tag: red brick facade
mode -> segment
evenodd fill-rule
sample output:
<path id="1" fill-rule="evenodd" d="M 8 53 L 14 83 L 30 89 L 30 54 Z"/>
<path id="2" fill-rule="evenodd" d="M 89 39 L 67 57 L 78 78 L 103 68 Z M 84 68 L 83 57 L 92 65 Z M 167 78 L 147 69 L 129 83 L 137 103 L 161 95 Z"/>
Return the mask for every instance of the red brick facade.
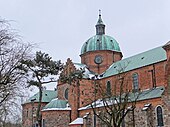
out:
<path id="1" fill-rule="evenodd" d="M 93 112 L 91 108 L 87 109 L 85 108 L 80 110 L 80 108 L 90 105 L 95 100 L 99 99 L 103 96 L 100 91 L 107 92 L 107 83 L 110 82 L 110 87 L 111 93 L 116 93 L 116 96 L 122 89 L 131 92 L 129 93 L 142 92 L 149 90 L 154 90 L 158 88 L 163 92 L 158 93 L 154 93 L 154 95 L 150 95 L 151 97 L 145 98 L 137 101 L 133 115 L 133 121 L 132 118 L 132 112 L 128 113 L 125 118 L 125 124 L 127 127 L 131 127 L 134 125 L 137 127 L 154 127 L 158 126 L 158 116 L 157 111 L 158 107 L 161 108 L 163 119 L 163 127 L 169 127 L 170 125 L 169 118 L 170 120 L 170 44 L 168 43 L 163 47 L 166 52 L 167 58 L 161 59 L 147 63 L 147 61 L 151 61 L 140 56 L 140 59 L 144 59 L 144 65 L 134 68 L 132 63 L 130 69 L 124 72 L 113 74 L 102 78 L 94 79 L 89 76 L 81 79 L 77 79 L 73 81 L 69 82 L 62 82 L 62 76 L 68 77 L 73 72 L 79 69 L 79 70 L 83 69 L 81 67 L 85 65 L 87 67 L 83 68 L 87 70 L 94 76 L 101 76 L 101 74 L 111 67 L 111 65 L 122 60 L 122 53 L 118 51 L 110 50 L 97 50 L 91 51 L 91 50 L 80 55 L 81 61 L 80 68 L 76 68 L 76 64 L 75 64 L 69 59 L 68 59 L 62 72 L 59 78 L 57 87 L 58 95 L 58 100 L 68 100 L 69 107 L 72 110 L 65 110 L 62 106 L 58 104 L 59 107 L 51 108 L 51 110 L 42 110 L 42 120 L 45 127 L 68 127 L 70 123 L 80 117 L 83 118 L 83 124 L 79 124 L 71 125 L 73 127 L 93 127 L 94 121 L 94 116 Z M 31 115 L 32 107 L 31 103 L 23 104 L 23 127 L 30 127 L 32 119 Z M 97 127 L 101 127 L 106 126 L 98 117 L 96 123 Z M 102 58 L 102 62 L 98 63 L 94 61 L 94 60 L 97 55 L 100 55 Z M 135 89 L 133 76 L 135 73 L 137 76 L 137 89 Z M 120 88 L 121 80 L 117 79 L 123 79 L 124 87 Z M 145 104 L 150 104 L 150 106 L 143 110 Z M 157 54 L 152 54 L 155 59 Z M 165 53 L 161 46 L 161 52 Z M 136 60 L 135 65 L 140 63 Z M 103 107 L 99 107 L 100 110 Z M 102 36 L 101 34 L 97 36 Z M 156 96 L 158 94 L 161 96 Z M 115 69 L 110 71 L 117 70 Z M 41 105 L 44 106 L 45 104 Z"/>
<path id="2" fill-rule="evenodd" d="M 127 87 L 132 90 L 133 89 L 133 85 L 132 74 L 137 73 L 139 77 L 139 88 L 142 92 L 142 90 L 151 89 L 155 87 L 163 86 L 167 89 L 166 78 L 166 67 L 168 62 L 167 61 L 164 61 L 156 63 L 150 65 L 135 69 L 131 71 L 126 72 L 126 76 L 125 80 L 127 80 Z M 93 115 L 92 110 L 86 110 L 77 112 L 79 108 L 87 105 L 93 101 L 94 99 L 94 84 L 95 84 L 94 80 L 83 79 L 82 81 L 81 79 L 79 86 L 75 84 L 70 85 L 66 84 L 59 84 L 58 86 L 58 90 L 63 89 L 66 87 L 69 88 L 69 97 L 68 99 L 74 115 L 71 115 L 71 119 L 72 121 L 78 117 L 83 117 L 87 112 L 91 112 L 91 121 L 89 126 L 92 126 L 92 117 Z M 152 126 L 156 126 L 157 121 L 156 119 L 155 110 L 158 105 L 161 105 L 162 107 L 165 111 L 169 111 L 167 103 L 167 100 L 159 98 L 155 99 L 148 100 L 137 102 L 137 107 L 135 110 L 135 115 L 136 123 L 135 121 L 136 126 L 143 125 L 143 127 L 151 126 L 149 125 L 150 124 L 147 119 L 149 117 L 147 112 L 151 112 L 153 116 L 153 119 Z M 114 85 L 116 84 L 116 80 L 118 75 L 114 75 L 116 76 L 111 76 L 97 81 L 97 83 L 102 84 L 103 89 L 106 89 L 107 80 L 111 82 L 112 91 L 114 91 Z M 152 104 L 151 111 L 141 111 L 141 110 L 146 103 L 150 103 Z M 167 121 L 168 117 L 165 117 L 168 112 L 166 112 L 164 118 L 165 116 L 164 120 Z M 84 126 L 88 126 L 88 124 L 84 124 Z M 65 94 L 59 94 L 62 96 Z M 97 126 L 100 126 L 99 122 Z M 152 70 L 154 71 L 152 73 L 151 69 Z M 137 117 L 137 116 L 141 116 L 142 117 Z M 166 126 L 168 126 L 169 122 L 168 123 Z M 100 96 L 97 97 L 100 98 Z M 88 122 L 83 122 L 86 123 Z"/>
<path id="3" fill-rule="evenodd" d="M 103 50 L 102 51 L 98 50 L 98 51 L 93 52 L 95 51 L 88 52 L 79 56 L 81 56 L 81 63 L 87 65 L 90 70 L 99 74 L 100 74 L 110 67 L 110 65 L 114 62 L 118 61 L 122 59 L 122 54 L 123 53 L 109 50 Z M 95 56 L 96 56 L 98 55 L 102 56 L 102 61 L 104 61 L 100 64 L 96 65 L 95 61 L 94 63 Z"/>
<path id="4" fill-rule="evenodd" d="M 156 98 L 137 102 L 134 115 L 135 117 L 135 125 L 145 127 L 153 126 L 157 126 L 157 122 L 156 111 L 157 106 L 161 106 L 163 110 L 164 127 L 168 127 L 170 124 L 169 119 L 170 113 L 170 105 L 169 94 L 165 94 L 169 92 L 169 82 L 168 78 L 170 74 L 170 62 L 168 59 L 163 61 L 128 71 L 126 73 L 125 81 L 127 85 L 128 89 L 132 91 L 133 87 L 133 81 L 132 76 L 134 73 L 138 73 L 139 89 L 141 91 L 149 89 L 152 89 L 156 87 L 165 86 L 165 91 L 161 98 Z M 67 110 L 52 110 L 42 111 L 42 119 L 44 122 L 46 127 L 65 127 L 69 126 L 69 123 L 75 120 L 76 118 L 85 116 L 89 112 L 88 119 L 83 120 L 84 125 L 71 125 L 72 126 L 81 127 L 79 126 L 89 127 L 93 126 L 93 111 L 89 109 L 87 110 L 78 110 L 78 109 L 91 103 L 94 101 L 94 92 L 96 84 L 101 84 L 102 90 L 106 91 L 106 85 L 108 81 L 110 81 L 112 93 L 115 89 L 119 91 L 116 84 L 117 79 L 119 75 L 114 75 L 112 76 L 97 80 L 81 79 L 83 80 L 72 82 L 71 84 L 63 83 L 59 80 L 58 85 L 58 98 L 62 100 L 67 100 L 65 93 L 66 89 L 68 89 L 68 101 L 71 111 Z M 32 116 L 32 107 L 36 107 L 37 103 L 33 104 L 29 103 L 23 105 L 23 123 L 24 127 L 30 127 L 32 124 L 32 117 L 34 114 L 34 112 Z M 68 76 L 71 72 L 76 70 L 75 66 L 70 59 L 68 59 L 65 67 L 63 73 Z M 133 123 L 130 119 L 132 114 L 128 114 L 125 118 L 126 126 L 130 127 Z M 98 66 L 98 65 L 94 63 L 93 59 L 96 54 L 88 54 L 91 59 L 89 57 L 89 65 Z M 148 103 L 152 104 L 150 108 L 146 111 L 142 111 L 143 106 Z M 97 126 L 99 127 L 104 124 L 97 118 Z M 109 67 L 104 68 L 101 66 L 99 66 L 99 70 L 104 70 Z M 168 58 L 170 54 L 169 49 L 165 48 L 167 52 Z M 109 57 L 105 57 L 104 61 L 110 61 Z M 108 67 L 111 62 L 103 62 L 103 65 L 108 64 Z M 100 94 L 96 94 L 96 98 L 100 98 Z M 91 70 L 94 71 L 96 70 L 92 66 Z M 47 103 L 43 103 L 44 107 Z M 104 51 L 106 54 L 109 54 Z M 81 58 L 84 59 L 84 56 Z"/>
<path id="5" fill-rule="evenodd" d="M 70 117 L 71 113 L 70 115 L 71 112 L 69 111 L 65 111 L 61 110 L 61 111 L 52 110 L 50 111 L 42 111 L 42 120 L 44 123 L 45 127 L 68 127 L 70 122 L 71 122 Z"/>
<path id="6" fill-rule="evenodd" d="M 38 103 L 36 102 L 32 103 L 26 103 L 22 105 L 23 110 L 22 111 L 22 121 L 23 127 L 30 127 L 35 124 L 36 118 L 36 112 L 38 105 Z M 42 103 L 41 110 L 46 104 L 48 103 Z"/>

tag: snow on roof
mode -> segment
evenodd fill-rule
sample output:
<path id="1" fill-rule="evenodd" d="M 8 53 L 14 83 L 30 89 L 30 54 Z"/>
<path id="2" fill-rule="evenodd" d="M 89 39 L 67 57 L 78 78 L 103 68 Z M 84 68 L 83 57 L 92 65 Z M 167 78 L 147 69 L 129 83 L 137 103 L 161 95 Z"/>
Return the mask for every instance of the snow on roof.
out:
<path id="1" fill-rule="evenodd" d="M 147 105 L 146 103 L 142 109 L 142 111 L 145 111 L 153 104 L 149 103 Z"/>
<path id="2" fill-rule="evenodd" d="M 76 119 L 70 123 L 68 124 L 71 125 L 76 125 L 83 124 L 83 118 L 78 118 Z"/>
<path id="3" fill-rule="evenodd" d="M 151 103 L 148 103 L 143 106 L 145 107 L 150 107 L 151 105 Z"/>
<path id="4" fill-rule="evenodd" d="M 143 106 L 142 111 L 146 111 L 149 107 L 144 107 Z"/>
<path id="5" fill-rule="evenodd" d="M 49 111 L 62 110 L 70 110 L 72 109 L 68 107 L 66 108 L 49 108 L 41 110 L 42 111 Z"/>
<path id="6" fill-rule="evenodd" d="M 90 78 L 95 76 L 95 74 L 93 72 L 89 71 L 89 70 L 86 65 L 78 63 L 74 63 L 74 67 L 75 66 L 77 70 L 81 70 L 83 73 L 83 78 Z"/>
<path id="7" fill-rule="evenodd" d="M 83 117 L 83 118 L 87 118 L 89 114 L 89 112 L 87 112 Z"/>
<path id="8" fill-rule="evenodd" d="M 83 110 L 88 109 L 94 107 L 95 108 L 104 107 L 106 105 L 112 105 L 117 103 L 118 102 L 114 99 L 109 99 L 105 100 L 99 99 L 98 100 L 89 105 L 88 105 L 84 107 L 79 108 L 78 110 Z"/>
<path id="9" fill-rule="evenodd" d="M 135 101 L 139 101 L 149 99 L 157 98 L 161 97 L 161 96 L 163 93 L 165 89 L 163 86 L 159 86 L 161 87 L 155 87 L 157 88 L 141 91 L 140 93 L 136 92 L 136 93 L 131 92 L 133 93 L 129 93 L 129 102 Z M 119 98 L 116 99 L 115 97 L 110 97 L 112 98 L 107 98 L 103 100 L 101 99 L 99 99 L 88 105 L 84 107 L 79 108 L 78 110 L 84 110 L 89 109 L 93 107 L 94 108 L 104 107 L 106 105 L 111 105 L 119 103 Z M 150 105 L 148 104 L 145 107 Z"/>

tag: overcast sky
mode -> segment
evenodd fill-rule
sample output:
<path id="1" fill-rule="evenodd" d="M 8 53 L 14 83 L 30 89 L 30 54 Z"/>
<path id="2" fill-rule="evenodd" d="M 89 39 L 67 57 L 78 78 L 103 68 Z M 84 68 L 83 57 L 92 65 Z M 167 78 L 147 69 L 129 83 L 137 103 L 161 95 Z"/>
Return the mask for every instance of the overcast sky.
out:
<path id="1" fill-rule="evenodd" d="M 122 52 L 125 58 L 156 47 L 163 45 L 170 40 L 170 0 L 103 0 L 0 0 L 0 17 L 9 20 L 13 20 L 12 27 L 18 30 L 24 41 L 38 43 L 39 47 L 37 50 L 41 50 L 49 54 L 56 60 L 62 60 L 64 63 L 69 56 L 74 62 L 80 62 L 80 53 L 81 47 L 86 40 L 95 34 L 95 25 L 97 21 L 98 17 L 98 10 L 101 9 L 102 11 L 102 18 L 106 26 L 106 34 L 111 36 L 115 38 L 119 44 Z"/>

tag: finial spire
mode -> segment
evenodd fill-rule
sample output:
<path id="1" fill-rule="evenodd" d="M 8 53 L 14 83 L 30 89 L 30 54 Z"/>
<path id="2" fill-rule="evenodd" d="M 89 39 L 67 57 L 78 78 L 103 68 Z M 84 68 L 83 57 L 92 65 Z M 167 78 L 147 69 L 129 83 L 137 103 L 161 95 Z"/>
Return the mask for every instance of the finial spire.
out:
<path id="1" fill-rule="evenodd" d="M 103 24 L 103 22 L 101 16 L 101 10 L 99 8 L 99 18 L 97 24 Z"/>
<path id="2" fill-rule="evenodd" d="M 101 16 L 101 10 L 99 8 L 99 16 Z"/>
<path id="3" fill-rule="evenodd" d="M 101 15 L 101 10 L 99 8 L 99 18 L 96 25 L 96 34 L 99 35 L 105 34 L 105 26 L 102 20 Z"/>

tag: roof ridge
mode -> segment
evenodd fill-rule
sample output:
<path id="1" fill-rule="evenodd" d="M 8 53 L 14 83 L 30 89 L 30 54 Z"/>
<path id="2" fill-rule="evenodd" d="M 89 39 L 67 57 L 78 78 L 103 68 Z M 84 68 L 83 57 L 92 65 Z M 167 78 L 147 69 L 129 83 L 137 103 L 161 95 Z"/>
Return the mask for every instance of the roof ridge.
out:
<path id="1" fill-rule="evenodd" d="M 104 78 L 114 75 L 118 74 L 119 69 L 125 69 L 121 72 L 126 72 L 132 70 L 145 66 L 147 66 L 151 64 L 157 63 L 158 62 L 163 61 L 167 59 L 166 52 L 162 47 L 163 46 L 159 46 L 159 47 L 154 48 L 143 52 L 130 57 L 128 57 L 126 58 L 116 62 L 111 65 L 103 74 L 103 78 Z M 124 67 L 126 68 L 123 68 Z"/>
<path id="2" fill-rule="evenodd" d="M 158 48 L 162 48 L 163 50 L 162 46 L 158 46 L 158 47 L 153 48 L 145 51 L 143 52 L 138 53 L 132 56 L 127 57 L 123 59 L 122 60 L 128 59 L 129 58 L 134 57 L 147 52 L 154 50 Z M 121 61 L 121 60 L 120 60 L 120 61 Z"/>

